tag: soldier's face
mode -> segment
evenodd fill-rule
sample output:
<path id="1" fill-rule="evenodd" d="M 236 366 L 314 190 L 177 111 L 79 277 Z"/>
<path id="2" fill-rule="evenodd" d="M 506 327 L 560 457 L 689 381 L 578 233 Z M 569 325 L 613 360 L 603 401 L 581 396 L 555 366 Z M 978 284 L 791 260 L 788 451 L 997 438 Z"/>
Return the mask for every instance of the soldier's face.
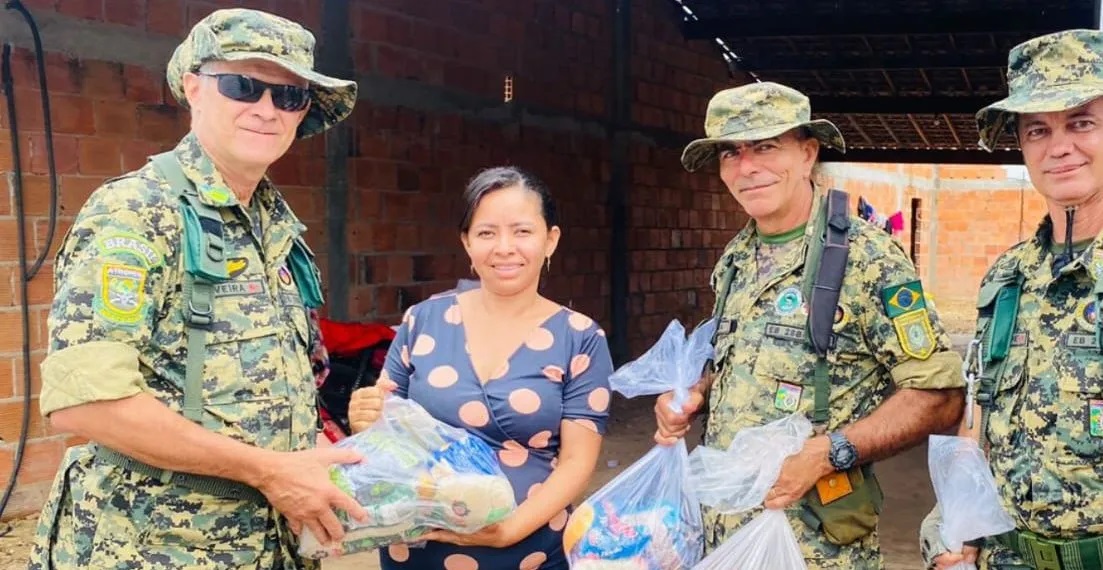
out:
<path id="1" fill-rule="evenodd" d="M 271 84 L 307 87 L 309 82 L 274 64 L 260 59 L 234 62 L 212 62 L 205 65 L 199 74 L 188 74 L 184 79 L 184 87 L 192 114 L 192 128 L 205 148 L 221 167 L 267 168 L 285 153 L 295 138 L 297 127 L 303 119 L 309 107 L 294 111 L 283 110 L 274 105 L 272 89 L 266 89 L 256 102 L 235 100 L 220 91 L 219 80 L 211 74 L 237 74 Z"/>
<path id="2" fill-rule="evenodd" d="M 1103 99 L 1097 99 L 1085 105 L 1064 111 L 1020 115 L 1017 126 L 1020 144 L 1026 166 L 1033 184 L 1049 203 L 1063 207 L 1080 204 L 1103 193 Z"/>
<path id="3" fill-rule="evenodd" d="M 738 203 L 761 226 L 770 226 L 773 220 L 790 219 L 792 211 L 803 209 L 806 202 L 810 202 L 809 181 L 818 151 L 818 141 L 813 138 L 801 139 L 793 130 L 778 137 L 734 145 L 721 151 L 719 157 L 721 178 Z"/>
<path id="4" fill-rule="evenodd" d="M 473 214 L 470 228 L 467 233 L 461 235 L 461 240 L 484 288 L 497 294 L 510 295 L 536 288 L 546 259 L 555 252 L 560 233 L 558 226 L 548 227 L 543 215 L 540 197 L 533 191 L 516 186 L 492 191 L 483 196 Z"/>

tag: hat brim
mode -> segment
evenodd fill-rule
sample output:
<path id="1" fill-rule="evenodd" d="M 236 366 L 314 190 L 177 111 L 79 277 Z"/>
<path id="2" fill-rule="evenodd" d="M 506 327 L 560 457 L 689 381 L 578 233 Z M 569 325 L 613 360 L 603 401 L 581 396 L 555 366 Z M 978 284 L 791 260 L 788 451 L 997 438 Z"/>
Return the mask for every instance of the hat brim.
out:
<path id="1" fill-rule="evenodd" d="M 261 60 L 273 63 L 307 81 L 310 85 L 311 105 L 299 126 L 296 138 L 302 139 L 321 133 L 347 118 L 351 113 L 357 100 L 358 85 L 355 81 L 343 80 L 324 75 L 313 70 L 292 64 L 280 58 L 267 53 L 249 52 L 233 52 L 217 60 L 226 61 Z M 178 93 L 175 84 L 172 92 L 180 103 L 186 107 L 186 100 L 182 92 Z"/>
<path id="2" fill-rule="evenodd" d="M 1103 96 L 1103 84 L 1088 84 L 1086 85 L 1064 85 L 1037 91 L 1015 94 L 984 107 L 975 114 L 981 147 L 990 152 L 996 149 L 1003 134 L 1015 135 L 1012 131 L 1015 116 L 1026 113 L 1060 112 L 1081 106 Z"/>
<path id="3" fill-rule="evenodd" d="M 688 144 L 684 150 L 681 160 L 685 170 L 694 172 L 717 157 L 718 148 L 738 142 L 757 141 L 776 137 L 791 130 L 803 127 L 808 129 L 812 136 L 825 146 L 846 153 L 845 142 L 840 130 L 830 121 L 825 119 L 818 119 L 807 122 L 782 124 L 747 130 L 716 137 L 697 139 Z"/>

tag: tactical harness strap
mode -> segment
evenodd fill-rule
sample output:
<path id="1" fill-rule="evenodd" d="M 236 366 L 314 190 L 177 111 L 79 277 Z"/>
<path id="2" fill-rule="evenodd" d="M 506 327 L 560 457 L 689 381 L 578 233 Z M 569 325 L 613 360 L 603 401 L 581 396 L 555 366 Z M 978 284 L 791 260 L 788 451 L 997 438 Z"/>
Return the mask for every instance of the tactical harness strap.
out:
<path id="1" fill-rule="evenodd" d="M 814 408 L 812 422 L 821 433 L 829 420 L 830 379 L 826 354 L 835 346 L 835 337 L 832 329 L 848 258 L 849 239 L 848 234 L 850 225 L 848 213 L 849 196 L 845 191 L 830 189 L 825 206 L 817 216 L 813 233 L 813 243 L 809 244 L 804 271 L 803 293 L 809 300 L 809 314 L 807 324 L 809 341 L 818 356 L 813 377 Z M 714 346 L 719 334 L 735 332 L 735 321 L 722 318 L 736 271 L 734 264 L 729 264 L 722 275 L 717 288 L 718 293 L 713 315 L 719 324 L 713 340 Z"/>
<path id="2" fill-rule="evenodd" d="M 184 316 L 187 329 L 187 356 L 185 377 L 183 415 L 194 422 L 202 424 L 202 381 L 206 350 L 206 336 L 213 322 L 214 284 L 228 279 L 225 261 L 225 245 L 221 213 L 216 209 L 201 202 L 195 187 L 186 176 L 174 154 L 167 152 L 152 157 L 154 165 L 174 189 L 183 192 L 181 210 L 184 223 L 184 236 L 183 242 L 185 271 L 183 286 L 185 305 Z M 198 240 L 188 238 L 199 235 Z"/>

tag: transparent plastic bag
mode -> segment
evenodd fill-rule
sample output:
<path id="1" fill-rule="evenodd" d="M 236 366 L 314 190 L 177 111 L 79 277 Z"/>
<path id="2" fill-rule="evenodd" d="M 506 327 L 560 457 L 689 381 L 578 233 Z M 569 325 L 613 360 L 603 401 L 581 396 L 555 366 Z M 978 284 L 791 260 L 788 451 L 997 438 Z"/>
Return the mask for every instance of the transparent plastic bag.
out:
<path id="1" fill-rule="evenodd" d="M 672 446 L 656 446 L 581 504 L 572 515 L 564 532 L 564 547 L 573 570 L 689 570 L 700 558 L 703 547 L 702 521 L 699 505 L 694 496 L 685 486 L 687 475 L 687 449 L 683 439 Z"/>
<path id="2" fill-rule="evenodd" d="M 942 515 L 940 532 L 942 540 L 950 552 L 961 552 L 964 542 L 982 537 L 1002 534 L 1015 528 L 1014 522 L 1002 507 L 993 477 L 987 461 L 976 441 L 971 438 L 955 436 L 931 435 L 929 441 L 928 460 L 932 483 Z M 975 564 L 961 563 L 954 566 L 951 570 L 975 570 Z"/>
<path id="3" fill-rule="evenodd" d="M 699 502 L 688 483 L 688 451 L 684 440 L 672 446 L 656 446 L 581 504 L 572 515 L 564 534 L 564 547 L 573 570 L 688 570 L 700 559 L 703 548 L 702 521 Z M 672 406 L 679 410 L 688 397 L 688 389 L 699 380 L 704 364 L 713 354 L 711 341 L 716 324 L 711 318 L 701 325 L 687 339 L 681 322 L 672 321 L 656 344 L 638 359 L 621 367 L 610 378 L 611 387 L 629 398 L 675 391 Z"/>
<path id="4" fill-rule="evenodd" d="M 765 511 L 743 527 L 697 565 L 693 570 L 808 570 L 794 534 L 783 510 L 765 510 Z"/>
<path id="5" fill-rule="evenodd" d="M 714 349 L 711 343 L 716 327 L 716 319 L 709 319 L 696 328 L 687 339 L 682 324 L 676 320 L 671 321 L 659 340 L 643 355 L 615 371 L 609 378 L 610 387 L 629 398 L 645 395 L 653 395 L 673 390 L 674 396 L 670 405 L 677 412 L 689 397 L 688 389 L 698 382 L 705 362 L 713 356 Z"/>
<path id="6" fill-rule="evenodd" d="M 418 542 L 419 537 L 434 529 L 445 529 L 460 533 L 472 533 L 506 518 L 516 507 L 512 486 L 502 471 L 496 455 L 486 443 L 462 429 L 452 427 L 437 420 L 415 402 L 391 395 L 385 399 L 382 417 L 368 429 L 339 441 L 335 446 L 357 450 L 365 459 L 359 464 L 335 465 L 330 468 L 331 480 L 367 510 L 368 521 L 355 521 L 342 512 L 337 513 L 347 534 L 339 544 L 326 547 L 307 529 L 303 531 L 299 551 L 305 557 L 316 559 L 371 550 L 391 544 Z"/>
<path id="7" fill-rule="evenodd" d="M 776 481 L 786 458 L 800 451 L 813 430 L 811 422 L 803 414 L 793 414 L 762 426 L 743 429 L 736 433 L 726 451 L 698 445 L 689 456 L 689 469 L 691 484 L 700 502 L 724 514 L 735 514 L 748 511 L 762 504 L 768 491 Z"/>
<path id="8" fill-rule="evenodd" d="M 793 414 L 765 425 L 743 429 L 735 434 L 727 450 L 722 451 L 704 446 L 697 447 L 689 457 L 690 482 L 700 502 L 724 514 L 736 514 L 746 512 L 760 506 L 777 479 L 786 458 L 800 451 L 814 430 L 811 423 L 803 414 Z M 766 510 L 732 535 L 693 570 L 806 570 L 806 566 L 795 537 L 783 511 Z"/>

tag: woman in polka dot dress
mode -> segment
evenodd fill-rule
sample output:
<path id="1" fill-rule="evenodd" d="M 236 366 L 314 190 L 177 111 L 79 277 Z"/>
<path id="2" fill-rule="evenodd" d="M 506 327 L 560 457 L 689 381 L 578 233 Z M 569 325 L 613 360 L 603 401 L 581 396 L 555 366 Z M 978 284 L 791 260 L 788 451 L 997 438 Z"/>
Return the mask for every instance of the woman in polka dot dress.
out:
<path id="1" fill-rule="evenodd" d="M 503 570 L 568 569 L 561 535 L 569 515 L 569 505 L 584 492 L 596 464 L 607 419 L 610 397 L 608 378 L 613 370 L 604 333 L 590 318 L 542 297 L 537 291 L 541 273 L 550 260 L 560 237 L 553 204 L 545 186 L 532 176 L 515 168 L 491 168 L 477 175 L 465 189 L 466 212 L 460 227 L 460 237 L 482 286 L 468 291 L 447 293 L 415 305 L 407 313 L 393 343 L 378 387 L 356 391 L 349 408 L 354 430 L 364 430 L 379 415 L 380 390 L 393 389 L 400 396 L 413 399 L 440 421 L 467 429 L 495 449 L 514 490 L 518 508 L 508 519 L 472 535 L 433 530 L 424 549 L 395 545 L 380 551 L 383 570 Z"/>

